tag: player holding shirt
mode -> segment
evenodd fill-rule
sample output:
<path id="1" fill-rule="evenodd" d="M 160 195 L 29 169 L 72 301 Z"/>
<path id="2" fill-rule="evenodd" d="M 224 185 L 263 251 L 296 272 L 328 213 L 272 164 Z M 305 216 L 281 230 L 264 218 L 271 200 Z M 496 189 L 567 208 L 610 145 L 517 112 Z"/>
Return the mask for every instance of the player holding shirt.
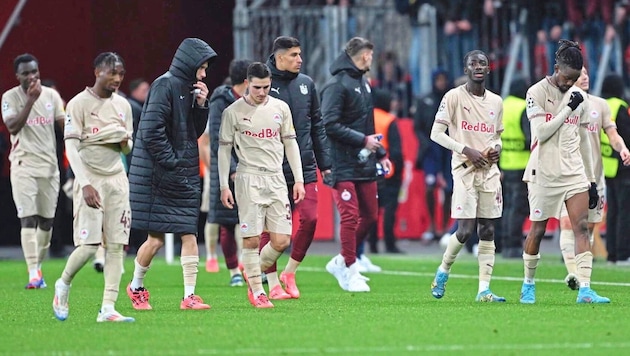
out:
<path id="1" fill-rule="evenodd" d="M 61 277 L 56 281 L 53 308 L 55 316 L 62 321 L 68 317 L 68 302 L 71 283 L 77 273 L 95 254 L 101 243 L 106 247 L 104 274 L 105 283 L 102 305 L 97 318 L 97 322 L 133 322 L 134 318 L 123 316 L 114 309 L 118 294 L 123 265 L 123 247 L 128 244 L 131 216 L 129 197 L 129 185 L 125 169 L 119 153 L 127 154 L 131 151 L 133 130 L 131 106 L 127 100 L 115 93 L 124 78 L 125 70 L 123 59 L 115 53 L 106 52 L 98 55 L 94 61 L 94 72 L 96 79 L 94 86 L 87 88 L 69 101 L 64 133 L 68 161 L 75 175 L 73 190 L 74 219 L 73 224 L 75 249 L 69 257 Z"/>
<path id="2" fill-rule="evenodd" d="M 11 149 L 9 157 L 11 162 L 10 175 L 13 197 L 21 225 L 21 243 L 29 274 L 29 281 L 25 289 L 35 289 L 47 287 L 41 272 L 41 265 L 49 249 L 54 218 L 57 204 L 60 181 L 56 151 L 55 120 L 61 124 L 65 117 L 62 99 L 56 91 L 41 85 L 38 60 L 30 54 L 22 54 L 14 59 L 14 69 L 20 85 L 9 90 L 2 95 L 2 118 L 11 136 Z"/>
<path id="3" fill-rule="evenodd" d="M 258 308 L 269 308 L 273 307 L 263 289 L 260 271 L 268 269 L 289 245 L 292 231 L 291 209 L 286 181 L 282 168 L 285 153 L 294 177 L 293 198 L 296 204 L 303 200 L 305 193 L 301 159 L 290 109 L 284 101 L 268 96 L 271 86 L 271 74 L 269 69 L 264 63 L 254 62 L 248 68 L 248 94 L 231 104 L 223 113 L 219 137 L 218 166 L 222 203 L 228 208 L 233 208 L 234 198 L 228 184 L 231 153 L 233 146 L 239 159 L 234 182 L 239 214 L 239 226 L 243 240 L 242 260 L 248 281 L 248 296 L 251 304 Z M 271 242 L 258 252 L 260 236 L 264 229 L 269 231 Z"/>
<path id="4" fill-rule="evenodd" d="M 535 304 L 535 288 L 534 277 L 540 256 L 539 252 L 540 244 L 549 218 L 559 218 L 562 205 L 566 206 L 575 237 L 575 259 L 580 287 L 577 299 L 577 303 L 609 303 L 609 299 L 598 295 L 590 287 L 593 257 L 591 252 L 587 226 L 588 208 L 594 208 L 598 202 L 597 187 L 594 176 L 590 142 L 588 136 L 589 117 L 583 101 L 586 94 L 580 89 L 572 86 L 580 76 L 583 65 L 583 58 L 577 43 L 561 39 L 555 60 L 554 73 L 530 87 L 526 97 L 527 105 L 526 109 L 532 130 L 532 141 L 531 154 L 523 179 L 528 184 L 531 227 L 525 242 L 523 255 L 525 276 L 521 291 L 520 303 Z"/>
<path id="5" fill-rule="evenodd" d="M 495 260 L 494 219 L 501 217 L 503 206 L 500 173 L 498 166 L 502 142 L 500 136 L 503 131 L 502 115 L 503 105 L 501 97 L 485 88 L 485 80 L 489 72 L 489 63 L 487 55 L 483 51 L 475 50 L 468 53 L 464 58 L 464 71 L 468 78 L 467 83 L 453 89 L 446 93 L 436 113 L 430 139 L 452 151 L 453 193 L 451 215 L 458 223 L 458 230 L 450 238 L 441 263 L 437 271 L 431 287 L 433 296 L 438 299 L 443 297 L 451 268 L 461 249 L 472 234 L 474 229 L 478 228 L 479 242 L 478 258 L 479 266 L 479 286 L 476 300 L 482 302 L 505 302 L 505 298 L 497 296 L 490 291 L 490 284 Z"/>

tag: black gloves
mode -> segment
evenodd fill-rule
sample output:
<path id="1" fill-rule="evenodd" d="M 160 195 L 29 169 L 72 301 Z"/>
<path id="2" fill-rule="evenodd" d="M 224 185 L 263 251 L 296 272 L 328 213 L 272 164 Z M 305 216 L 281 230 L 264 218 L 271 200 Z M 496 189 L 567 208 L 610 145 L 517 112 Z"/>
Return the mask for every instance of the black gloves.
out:
<path id="1" fill-rule="evenodd" d="M 599 202 L 599 196 L 597 190 L 597 184 L 593 182 L 591 184 L 588 192 L 589 196 L 589 209 L 593 209 L 596 208 Z"/>
<path id="2" fill-rule="evenodd" d="M 584 100 L 583 96 L 579 93 L 579 92 L 575 91 L 571 93 L 570 99 L 567 105 L 573 110 L 575 110 L 579 105 L 579 104 L 583 102 Z"/>

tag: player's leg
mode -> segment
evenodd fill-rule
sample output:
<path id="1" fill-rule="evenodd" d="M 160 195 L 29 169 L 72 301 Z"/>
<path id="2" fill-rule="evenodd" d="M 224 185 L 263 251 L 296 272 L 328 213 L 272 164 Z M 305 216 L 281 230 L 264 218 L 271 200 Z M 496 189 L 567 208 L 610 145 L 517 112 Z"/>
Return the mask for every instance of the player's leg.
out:
<path id="1" fill-rule="evenodd" d="M 219 266 L 217 256 L 217 244 L 219 240 L 219 224 L 209 223 L 207 221 L 204 228 L 205 232 L 205 237 L 206 259 L 206 271 L 212 273 L 219 272 Z"/>
<path id="2" fill-rule="evenodd" d="M 36 201 L 38 193 L 37 182 L 35 178 L 22 174 L 17 170 L 11 170 L 11 182 L 12 194 L 17 211 L 17 216 L 20 220 L 21 228 L 20 235 L 21 241 L 21 245 L 29 276 L 29 281 L 25 288 L 30 289 L 42 288 L 41 280 L 38 269 L 38 246 L 36 234 L 37 228 L 37 208 Z"/>
<path id="3" fill-rule="evenodd" d="M 235 234 L 237 230 L 234 225 L 220 225 L 220 239 L 219 239 L 225 260 L 226 266 L 230 274 L 230 286 L 244 286 L 244 280 L 239 267 L 239 262 L 237 254 L 237 247 Z"/>
<path id="4" fill-rule="evenodd" d="M 117 176 L 107 178 L 103 185 L 104 194 L 102 198 L 103 212 L 103 237 L 101 247 L 107 249 L 104 257 L 104 289 L 102 305 L 97 318 L 97 322 L 134 322 L 135 318 L 123 316 L 115 310 L 115 304 L 117 300 L 123 271 L 124 257 L 124 246 L 129 243 L 129 235 L 131 223 L 131 212 L 129 202 L 129 195 L 128 180 L 124 173 Z"/>
<path id="5" fill-rule="evenodd" d="M 192 309 L 196 310 L 205 309 L 209 309 L 210 305 L 204 303 L 200 296 L 195 294 L 195 290 L 198 270 L 199 258 L 197 239 L 196 235 L 192 234 L 186 234 L 181 236 L 182 244 L 180 262 L 182 267 L 184 284 L 184 296 L 180 305 L 180 309 Z"/>
<path id="6" fill-rule="evenodd" d="M 132 306 L 137 310 L 148 310 L 152 309 L 149 303 L 150 294 L 144 286 L 144 279 L 154 257 L 164 244 L 164 233 L 158 232 L 149 232 L 146 240 L 140 247 L 134 260 L 134 269 L 132 281 L 129 284 L 126 289 L 128 295 L 132 302 Z"/>
<path id="7" fill-rule="evenodd" d="M 262 270 L 262 275 L 261 273 L 263 284 L 268 282 L 270 276 L 274 287 L 279 284 L 277 272 L 277 265 L 275 262 L 267 268 Z M 270 240 L 270 236 L 269 232 L 265 230 L 261 233 L 260 237 L 259 254 L 262 252 L 263 248 L 269 244 Z"/>
<path id="8" fill-rule="evenodd" d="M 285 268 L 280 277 L 281 280 L 284 284 L 286 291 L 294 298 L 299 298 L 300 293 L 297 287 L 295 278 L 297 269 L 303 260 L 313 240 L 315 232 L 318 216 L 317 212 L 318 198 L 317 183 L 310 183 L 305 185 L 305 197 L 303 201 L 294 206 L 299 215 L 299 226 L 293 240 L 293 244 L 290 257 Z"/>
<path id="9" fill-rule="evenodd" d="M 349 181 L 345 181 L 336 183 L 332 190 L 333 199 L 339 212 L 340 218 L 340 226 L 341 254 L 335 256 L 326 264 L 326 270 L 336 278 L 340 287 L 344 290 L 348 290 L 346 275 L 347 266 L 355 263 L 356 257 L 356 227 L 358 223 L 359 208 L 358 207 L 358 200 L 354 183 Z"/>
<path id="10" fill-rule="evenodd" d="M 77 183 L 75 183 L 75 189 L 73 195 L 75 210 L 75 216 L 73 222 L 73 233 L 74 243 L 76 247 L 69 257 L 67 261 L 61 276 L 55 283 L 55 296 L 53 300 L 53 311 L 58 320 L 65 320 L 68 316 L 68 301 L 71 282 L 80 269 L 93 257 L 102 241 L 102 230 L 103 214 L 101 210 L 89 207 L 85 202 L 82 192 Z"/>
<path id="11" fill-rule="evenodd" d="M 374 228 L 377 223 L 379 206 L 378 205 L 378 188 L 375 180 L 370 182 L 355 182 L 354 184 L 358 201 L 358 206 L 359 214 L 355 235 L 356 244 L 355 249 L 355 254 L 364 243 L 366 237 Z M 357 258 L 355 263 L 349 265 L 346 259 L 346 264 L 348 268 L 346 271 L 346 278 L 348 285 L 348 291 L 353 292 L 369 292 L 370 288 L 367 284 L 368 279 L 360 274 L 360 262 Z M 364 264 L 371 264 L 371 261 L 361 254 L 361 258 L 365 260 Z"/>
<path id="12" fill-rule="evenodd" d="M 52 232 L 57 205 L 59 198 L 59 192 L 60 186 L 59 175 L 58 173 L 52 177 L 46 178 L 37 178 L 36 180 L 39 188 L 39 192 L 37 198 L 37 224 L 36 237 L 38 248 L 38 269 L 41 279 L 41 268 L 42 262 L 48 254 L 52 236 Z"/>
<path id="13" fill-rule="evenodd" d="M 104 247 L 105 246 L 99 246 L 99 248 L 96 253 L 93 262 L 93 266 L 96 271 L 100 273 L 104 272 L 105 260 L 106 251 Z"/>
<path id="14" fill-rule="evenodd" d="M 579 283 L 577 277 L 575 258 L 575 236 L 572 229 L 571 222 L 565 207 L 561 213 L 560 224 L 560 232 L 559 243 L 564 263 L 567 270 L 567 275 L 565 278 L 565 282 L 570 289 L 577 290 L 579 287 Z"/>
<path id="15" fill-rule="evenodd" d="M 609 299 L 598 295 L 595 291 L 590 288 L 590 284 L 593 264 L 593 256 L 591 250 L 590 240 L 587 221 L 588 217 L 588 193 L 583 189 L 576 189 L 567 193 L 566 207 L 571 223 L 575 237 L 575 259 L 578 279 L 580 286 L 577 299 L 577 303 L 610 303 Z"/>

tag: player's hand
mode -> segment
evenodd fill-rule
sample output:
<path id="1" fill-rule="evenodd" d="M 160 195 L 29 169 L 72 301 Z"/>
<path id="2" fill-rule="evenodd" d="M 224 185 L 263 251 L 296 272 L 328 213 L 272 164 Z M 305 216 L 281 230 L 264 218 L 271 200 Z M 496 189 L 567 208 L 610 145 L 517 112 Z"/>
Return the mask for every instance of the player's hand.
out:
<path id="1" fill-rule="evenodd" d="M 85 185 L 82 189 L 83 196 L 86 203 L 92 208 L 98 209 L 101 208 L 101 198 L 98 192 L 94 187 L 90 185 Z"/>
<path id="2" fill-rule="evenodd" d="M 382 159 L 378 162 L 382 165 L 383 170 L 386 172 L 392 172 L 393 167 L 391 161 L 386 157 Z"/>
<path id="3" fill-rule="evenodd" d="M 233 209 L 234 207 L 234 199 L 232 193 L 230 189 L 225 189 L 221 191 L 221 201 L 224 207 L 228 208 L 229 209 Z"/>
<path id="4" fill-rule="evenodd" d="M 487 152 L 486 157 L 487 155 L 488 162 L 491 164 L 498 163 L 500 156 L 501 151 L 494 148 L 490 148 Z"/>
<path id="5" fill-rule="evenodd" d="M 230 180 L 233 181 L 235 180 L 236 174 L 237 173 L 232 173 L 230 176 Z"/>
<path id="6" fill-rule="evenodd" d="M 382 143 L 379 141 L 382 136 L 379 134 L 372 134 L 374 135 L 370 135 L 366 136 L 366 142 L 365 147 L 374 153 L 378 148 L 382 147 Z"/>
<path id="7" fill-rule="evenodd" d="M 294 203 L 298 203 L 304 200 L 305 194 L 305 192 L 304 183 L 300 182 L 296 182 L 293 187 L 293 195 Z"/>
<path id="8" fill-rule="evenodd" d="M 321 171 L 322 180 L 323 179 L 327 178 L 325 177 L 332 173 L 331 169 L 329 169 L 327 170 Z"/>
<path id="9" fill-rule="evenodd" d="M 630 166 L 630 151 L 627 149 L 629 148 L 625 148 L 620 151 L 620 156 L 624 165 L 626 166 Z"/>
<path id="10" fill-rule="evenodd" d="M 195 96 L 198 106 L 204 106 L 207 99 L 207 96 L 209 91 L 205 83 L 201 81 L 196 82 L 198 83 L 193 84 L 194 89 L 198 89 L 198 91 L 195 91 Z"/>
<path id="11" fill-rule="evenodd" d="M 597 185 L 595 182 L 591 182 L 590 187 L 588 192 L 589 198 L 589 209 L 593 209 L 596 208 L 599 201 L 599 196 L 597 190 Z"/>
<path id="12" fill-rule="evenodd" d="M 573 110 L 576 110 L 580 103 L 581 103 L 585 100 L 584 99 L 580 92 L 575 91 L 571 93 L 570 99 L 567 105 L 568 106 Z"/>
<path id="13" fill-rule="evenodd" d="M 469 147 L 465 147 L 462 153 L 465 155 L 476 168 L 481 168 L 485 167 L 488 163 L 488 161 L 483 155 L 480 151 L 473 149 Z"/>
<path id="14" fill-rule="evenodd" d="M 38 80 L 35 80 L 30 83 L 26 93 L 29 99 L 33 101 L 33 102 L 37 100 L 38 99 L 40 95 L 42 90 L 41 83 L 40 79 L 36 79 Z"/>

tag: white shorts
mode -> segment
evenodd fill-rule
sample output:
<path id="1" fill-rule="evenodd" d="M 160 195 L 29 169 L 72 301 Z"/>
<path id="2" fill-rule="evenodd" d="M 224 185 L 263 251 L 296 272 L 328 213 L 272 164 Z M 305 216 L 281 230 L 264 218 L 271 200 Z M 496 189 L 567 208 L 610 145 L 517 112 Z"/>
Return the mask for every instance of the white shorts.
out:
<path id="1" fill-rule="evenodd" d="M 235 199 L 238 205 L 239 225 L 240 235 L 244 238 L 258 236 L 264 231 L 281 234 L 292 235 L 292 222 L 291 207 L 288 198 L 288 190 L 285 178 L 283 173 L 263 174 L 254 174 L 247 172 L 237 171 L 235 179 Z"/>
<path id="2" fill-rule="evenodd" d="M 560 218 L 562 209 L 565 205 L 566 201 L 575 195 L 583 192 L 588 191 L 588 183 L 582 183 L 569 186 L 559 187 L 547 187 L 539 185 L 535 183 L 528 182 L 528 197 L 530 209 L 530 214 L 529 219 L 532 221 L 544 221 L 550 218 Z"/>
<path id="3" fill-rule="evenodd" d="M 451 217 L 455 219 L 473 219 L 478 218 L 493 219 L 501 217 L 503 207 L 502 188 L 500 178 L 500 171 L 495 165 L 489 169 L 480 169 L 470 172 L 466 172 L 464 168 L 460 167 L 453 170 L 453 191 L 452 198 Z"/>
<path id="4" fill-rule="evenodd" d="M 127 245 L 129 241 L 129 232 L 131 224 L 131 213 L 129 199 L 129 183 L 125 172 L 110 176 L 96 175 L 86 171 L 86 175 L 91 184 L 99 193 L 101 200 L 101 209 L 96 209 L 88 206 L 83 197 L 82 190 L 75 179 L 73 190 L 74 217 L 73 224 L 74 231 L 73 236 L 75 246 L 86 244 L 114 243 Z"/>
<path id="5" fill-rule="evenodd" d="M 23 171 L 18 169 L 12 169 L 10 174 L 12 189 L 12 193 L 17 212 L 18 218 L 34 216 L 40 216 L 44 218 L 50 219 L 54 218 L 59 197 L 60 179 L 58 171 L 55 175 L 48 177 L 34 177 Z"/>
<path id="6" fill-rule="evenodd" d="M 603 215 L 604 207 L 606 202 L 605 191 L 605 186 L 598 185 L 597 188 L 599 199 L 597 206 L 593 209 L 588 209 L 588 223 L 598 223 L 603 221 Z M 561 217 L 568 217 L 568 212 L 566 208 L 566 204 L 562 204 Z"/>

